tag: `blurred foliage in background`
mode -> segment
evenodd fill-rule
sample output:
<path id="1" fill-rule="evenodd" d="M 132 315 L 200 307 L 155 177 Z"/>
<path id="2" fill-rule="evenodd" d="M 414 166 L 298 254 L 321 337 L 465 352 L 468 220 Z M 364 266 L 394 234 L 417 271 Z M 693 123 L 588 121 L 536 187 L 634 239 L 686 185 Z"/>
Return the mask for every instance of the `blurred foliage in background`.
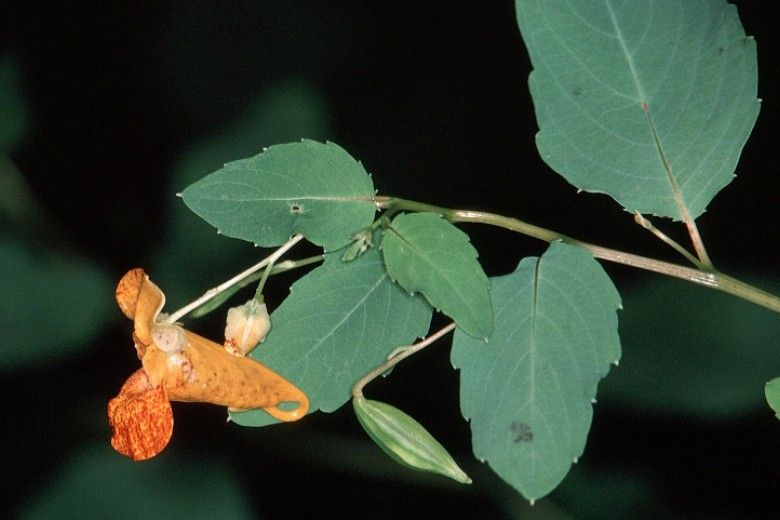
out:
<path id="1" fill-rule="evenodd" d="M 176 403 L 176 431 L 170 449 L 149 463 L 132 463 L 110 450 L 105 405 L 137 365 L 128 323 L 114 306 L 114 282 L 129 268 L 144 265 L 167 294 L 172 309 L 260 258 L 263 251 L 222 236 L 187 210 L 175 194 L 225 162 L 257 154 L 264 146 L 306 138 L 336 141 L 364 163 L 381 192 L 447 206 L 468 207 L 512 215 L 594 242 L 657 256 L 663 249 L 608 198 L 579 195 L 541 162 L 533 144 L 535 125 L 526 80 L 530 66 L 516 27 L 511 1 L 468 5 L 362 2 L 260 2 L 238 8 L 203 4 L 168 6 L 82 7 L 14 5 L 0 19 L 0 354 L 3 430 L 0 506 L 3 517 L 54 518 L 179 516 L 195 518 L 406 517 L 522 518 L 763 516 L 779 509 L 780 428 L 763 401 L 763 383 L 778 372 L 779 319 L 769 312 L 699 288 L 609 266 L 625 304 L 620 318 L 624 358 L 602 385 L 586 454 L 557 491 L 532 508 L 470 456 L 468 429 L 457 408 L 457 380 L 444 343 L 415 357 L 369 391 L 424 421 L 476 482 L 467 488 L 398 467 L 363 435 L 349 408 L 282 427 L 247 429 L 225 424 L 224 409 Z M 757 36 L 763 111 L 738 169 L 739 179 L 720 195 L 699 222 L 713 258 L 726 272 L 749 271 L 758 285 L 777 291 L 778 244 L 771 238 L 780 227 L 777 211 L 775 123 L 779 115 L 773 16 L 747 4 L 739 10 L 747 32 Z M 467 228 L 490 276 L 510 272 L 521 256 L 540 253 L 544 244 L 492 230 Z M 278 277 L 266 293 L 271 307 L 279 305 L 293 279 Z M 190 327 L 215 338 L 221 334 L 219 315 L 190 323 Z"/>

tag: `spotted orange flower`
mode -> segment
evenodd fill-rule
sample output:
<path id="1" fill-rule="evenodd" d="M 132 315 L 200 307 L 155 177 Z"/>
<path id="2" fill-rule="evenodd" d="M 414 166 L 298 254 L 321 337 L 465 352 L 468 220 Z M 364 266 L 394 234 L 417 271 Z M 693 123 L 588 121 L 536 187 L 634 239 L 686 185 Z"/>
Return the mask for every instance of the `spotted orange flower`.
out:
<path id="1" fill-rule="evenodd" d="M 152 458 L 166 447 L 172 434 L 173 418 L 170 401 L 203 402 L 226 406 L 232 409 L 246 409 L 261 408 L 278 420 L 293 421 L 302 418 L 308 410 L 308 399 L 302 391 L 279 375 L 255 360 L 228 352 L 224 347 L 183 328 L 177 324 L 164 323 L 159 316 L 165 302 L 164 294 L 148 277 L 142 269 L 136 268 L 125 274 L 117 286 L 116 299 L 122 312 L 134 321 L 133 339 L 142 368 L 129 377 L 116 397 L 108 403 L 109 422 L 113 429 L 112 446 L 119 452 L 136 460 Z M 284 402 L 297 402 L 299 407 L 290 411 L 279 409 L 278 405 Z"/>

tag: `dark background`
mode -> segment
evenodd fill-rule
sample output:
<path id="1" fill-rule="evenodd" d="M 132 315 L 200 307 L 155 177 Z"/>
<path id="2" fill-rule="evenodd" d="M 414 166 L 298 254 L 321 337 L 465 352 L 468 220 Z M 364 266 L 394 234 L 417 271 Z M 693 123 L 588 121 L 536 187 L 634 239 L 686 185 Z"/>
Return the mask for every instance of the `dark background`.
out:
<path id="1" fill-rule="evenodd" d="M 536 124 L 526 81 L 531 68 L 515 22 L 512 1 L 478 2 L 270 2 L 223 4 L 119 5 L 100 3 L 78 7 L 21 2 L 0 7 L 0 55 L 14 56 L 29 116 L 28 132 L 10 156 L 36 202 L 35 219 L 2 218 L 2 239 L 25 242 L 40 255 L 86 258 L 113 281 L 133 266 L 145 266 L 172 301 L 181 303 L 260 258 L 261 252 L 215 235 L 173 195 L 226 161 L 257 154 L 263 146 L 305 138 L 335 141 L 365 165 L 380 192 L 451 207 L 480 209 L 514 216 L 595 243 L 677 261 L 607 196 L 580 194 L 541 162 L 534 145 Z M 366 439 L 347 406 L 333 415 L 316 414 L 289 428 L 247 429 L 224 425 L 224 410 L 202 405 L 175 405 L 176 430 L 170 447 L 157 460 L 133 466 L 104 449 L 110 436 L 104 406 L 138 364 L 130 344 L 130 325 L 113 306 L 110 292 L 99 330 L 69 354 L 6 369 L 0 374 L 3 426 L 0 502 L 8 515 L 121 516 L 128 512 L 113 498 L 127 489 L 127 504 L 144 503 L 153 512 L 176 503 L 191 516 L 192 494 L 219 494 L 242 511 L 268 518 L 323 517 L 507 517 L 513 511 L 528 517 L 763 517 L 780 512 L 780 425 L 759 399 L 735 413 L 706 416 L 662 409 L 650 410 L 613 400 L 597 406 L 585 456 L 558 490 L 530 510 L 471 456 L 468 428 L 457 406 L 457 373 L 450 367 L 446 345 L 429 349 L 396 369 L 390 379 L 372 384 L 371 395 L 399 406 L 423 422 L 465 466 L 477 483 L 466 488 L 394 467 Z M 742 24 L 758 41 L 761 114 L 737 170 L 737 179 L 717 196 L 699 223 L 711 255 L 720 269 L 778 275 L 777 122 L 780 110 L 776 3 L 739 2 Z M 489 276 L 510 272 L 522 256 L 542 254 L 544 243 L 492 229 L 467 227 Z M 622 293 L 646 276 L 619 266 L 605 266 Z M 216 316 L 191 325 L 207 335 L 220 335 Z M 274 279 L 277 305 L 293 279 Z M 109 461 L 91 482 L 89 460 Z M 213 489 L 212 477 L 238 492 Z M 29 294 L 31 299 L 58 297 L 51 294 Z"/>

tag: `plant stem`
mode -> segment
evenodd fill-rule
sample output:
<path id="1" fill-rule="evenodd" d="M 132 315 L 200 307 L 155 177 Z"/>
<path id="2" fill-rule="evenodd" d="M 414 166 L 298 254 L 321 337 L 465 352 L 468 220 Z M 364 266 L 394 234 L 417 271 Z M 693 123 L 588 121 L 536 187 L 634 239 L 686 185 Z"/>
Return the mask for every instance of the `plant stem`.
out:
<path id="1" fill-rule="evenodd" d="M 452 322 L 438 331 L 417 343 L 396 350 L 394 354 L 387 361 L 380 365 L 364 376 L 355 384 L 352 390 L 353 397 L 358 398 L 362 398 L 363 394 L 362 390 L 366 385 L 393 367 L 401 361 L 426 347 L 441 338 L 441 337 L 455 329 L 456 325 Z"/>
<path id="2" fill-rule="evenodd" d="M 165 323 L 174 323 L 190 312 L 251 275 L 267 265 L 272 264 L 297 243 L 304 238 L 301 234 L 295 235 L 281 246 L 273 253 L 258 263 L 219 285 L 207 291 L 200 297 L 171 314 L 165 321 Z"/>
<path id="3" fill-rule="evenodd" d="M 690 262 L 699 269 L 704 270 L 704 266 L 700 260 L 689 252 L 682 246 L 658 229 L 648 220 L 644 216 L 637 212 L 634 218 L 635 222 L 649 231 L 659 239 L 671 247 L 683 256 Z"/>
<path id="4" fill-rule="evenodd" d="M 262 272 L 256 273 L 244 280 L 241 284 L 244 288 L 254 282 L 259 280 L 264 276 L 267 271 L 270 276 L 279 274 L 315 263 L 323 260 L 324 255 L 321 254 L 295 260 L 286 260 L 267 267 Z"/>
<path id="5" fill-rule="evenodd" d="M 652 117 L 648 108 L 644 109 L 659 155 L 662 164 L 679 210 L 681 219 L 687 228 L 693 246 L 698 258 L 705 270 L 714 272 L 715 269 L 709 257 L 700 234 L 697 226 L 689 211 L 682 195 L 682 192 L 672 171 L 671 164 L 667 158 L 663 147 L 660 140 Z M 649 106 L 645 104 L 644 107 Z"/>
<path id="6" fill-rule="evenodd" d="M 321 261 L 324 255 L 315 255 L 310 257 L 294 260 L 284 260 L 255 273 L 222 292 L 220 297 L 216 297 L 193 310 L 190 314 L 193 317 L 200 317 L 205 315 L 222 305 L 237 292 L 258 281 L 262 277 L 265 272 L 270 271 L 271 276 L 285 272 Z M 255 297 L 261 296 L 256 293 Z"/>
<path id="7" fill-rule="evenodd" d="M 438 213 L 451 222 L 472 222 L 497 226 L 548 242 L 552 242 L 558 240 L 587 250 L 597 258 L 670 276 L 722 291 L 771 310 L 780 313 L 780 297 L 764 291 L 717 271 L 697 269 L 587 243 L 548 229 L 533 225 L 514 218 L 484 212 L 453 209 L 397 198 L 376 196 L 373 200 L 379 209 L 391 209 L 395 211 L 414 211 Z M 703 266 L 707 267 L 707 262 L 702 261 Z"/>

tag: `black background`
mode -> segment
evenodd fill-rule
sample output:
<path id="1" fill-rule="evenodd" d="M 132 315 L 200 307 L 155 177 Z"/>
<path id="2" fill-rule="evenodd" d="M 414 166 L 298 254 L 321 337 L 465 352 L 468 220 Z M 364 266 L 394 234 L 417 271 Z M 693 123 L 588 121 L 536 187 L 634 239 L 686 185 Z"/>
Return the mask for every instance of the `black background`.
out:
<path id="1" fill-rule="evenodd" d="M 287 77 L 302 78 L 324 93 L 330 112 L 330 132 L 322 137 L 337 142 L 366 166 L 380 192 L 446 206 L 487 210 L 511 215 L 599 244 L 674 259 L 608 197 L 580 194 L 541 162 L 534 145 L 535 119 L 526 81 L 530 65 L 515 22 L 512 1 L 479 2 L 316 2 L 160 5 L 90 3 L 81 7 L 20 2 L 0 8 L 0 53 L 12 52 L 18 59 L 33 119 L 31 135 L 13 158 L 70 249 L 101 262 L 116 279 L 129 268 L 164 254 L 165 205 L 177 202 L 169 174 L 185 146 L 238 115 L 259 89 Z M 288 433 L 224 427 L 224 411 L 205 406 L 177 406 L 172 458 L 208 452 L 235 469 L 256 512 L 265 517 L 503 517 L 502 509 L 480 488 L 467 489 L 364 475 L 349 465 L 350 453 L 330 454 L 329 462 L 308 459 L 322 437 L 364 438 L 347 408 L 331 416 L 318 414 Z M 657 487 L 650 504 L 635 503 L 634 512 L 663 511 L 671 516 L 762 517 L 780 511 L 778 425 L 764 409 L 736 419 L 710 422 L 597 406 L 583 464 L 633 474 L 650 475 Z M 117 311 L 115 321 L 89 350 L 51 366 L 2 374 L 2 504 L 13 515 L 81 445 L 110 438 L 108 427 L 98 431 L 80 417 L 94 415 L 93 403 L 110 399 L 136 364 L 128 344 L 129 327 Z M 778 272 L 777 125 L 780 109 L 776 3 L 738 2 L 742 23 L 758 42 L 761 114 L 737 169 L 738 178 L 713 201 L 699 223 L 712 257 L 723 270 L 746 264 L 759 271 Z M 457 374 L 450 369 L 446 348 L 432 348 L 397 369 L 390 380 L 377 383 L 372 395 L 392 402 L 425 422 L 460 460 L 470 459 L 469 431 L 457 408 Z M 467 228 L 489 275 L 509 273 L 522 255 L 540 254 L 545 244 L 492 229 Z M 622 267 L 606 266 L 620 288 L 640 275 Z M 290 493 L 302 498 L 291 506 Z M 121 356 L 106 353 L 125 348 Z"/>

